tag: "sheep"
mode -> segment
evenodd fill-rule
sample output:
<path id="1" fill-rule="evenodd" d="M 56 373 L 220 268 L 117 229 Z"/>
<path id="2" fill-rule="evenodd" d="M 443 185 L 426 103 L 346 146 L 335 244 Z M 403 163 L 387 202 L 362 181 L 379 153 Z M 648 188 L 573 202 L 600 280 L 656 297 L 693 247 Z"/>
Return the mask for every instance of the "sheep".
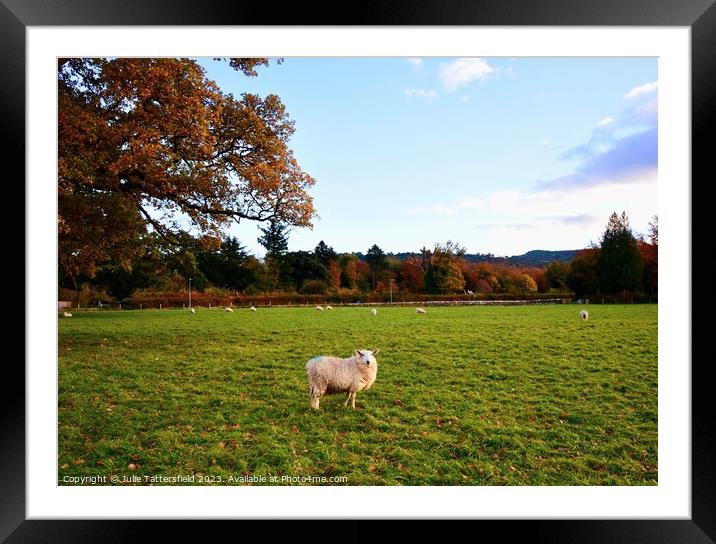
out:
<path id="1" fill-rule="evenodd" d="M 380 350 L 367 350 L 355 350 L 355 354 L 349 358 L 341 358 L 329 356 L 315 356 L 306 363 L 306 368 L 308 380 L 310 404 L 312 408 L 319 409 L 320 396 L 337 393 L 348 393 L 344 406 L 350 401 L 353 409 L 355 409 L 355 399 L 357 392 L 371 387 L 376 380 L 378 366 L 375 357 Z"/>
<path id="2" fill-rule="evenodd" d="M 586 310 L 582 310 L 579 315 L 580 315 L 580 318 L 584 320 L 587 320 L 589 316 L 588 312 Z"/>
<path id="3" fill-rule="evenodd" d="M 72 314 L 69 312 L 65 311 L 64 313 L 63 311 L 63 316 L 66 317 L 72 317 Z"/>
<path id="4" fill-rule="evenodd" d="M 376 308 L 372 308 L 371 311 L 371 315 L 373 316 L 377 316 L 377 310 Z"/>
<path id="5" fill-rule="evenodd" d="M 326 310 L 333 310 L 332 306 L 328 305 L 326 306 Z"/>
<path id="6" fill-rule="evenodd" d="M 317 312 L 318 311 L 322 311 L 325 309 L 322 306 L 318 305 L 316 307 Z"/>
<path id="7" fill-rule="evenodd" d="M 416 307 L 416 313 L 421 314 L 426 314 L 426 310 L 422 308 L 418 307 L 417 309 Z"/>
<path id="8" fill-rule="evenodd" d="M 252 306 L 248 309 L 251 309 L 249 310 L 255 312 L 258 310 L 253 306 Z"/>
<path id="9" fill-rule="evenodd" d="M 190 308 L 190 312 L 193 314 L 197 313 L 196 312 L 194 308 Z"/>
<path id="10" fill-rule="evenodd" d="M 225 310 L 225 312 L 228 312 L 233 313 L 234 310 L 232 308 L 228 307 L 226 307 Z"/>

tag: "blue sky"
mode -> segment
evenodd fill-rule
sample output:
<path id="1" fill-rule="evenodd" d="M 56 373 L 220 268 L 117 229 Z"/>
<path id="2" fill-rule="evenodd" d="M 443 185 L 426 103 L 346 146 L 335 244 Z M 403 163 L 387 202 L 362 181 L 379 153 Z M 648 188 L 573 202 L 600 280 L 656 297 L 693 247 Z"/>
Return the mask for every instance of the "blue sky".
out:
<path id="1" fill-rule="evenodd" d="M 312 250 L 321 239 L 339 252 L 365 251 L 376 242 L 385 252 L 412 251 L 453 240 L 471 251 L 513 256 L 532 249 L 576 249 L 598 240 L 611 211 L 627 211 L 634 231 L 646 233 L 649 219 L 657 212 L 657 58 L 286 58 L 282 64 L 259 68 L 259 77 L 249 79 L 223 63 L 201 58 L 207 74 L 225 93 L 279 94 L 297 128 L 290 144 L 301 166 L 318 181 L 311 192 L 318 215 L 312 229 L 293 229 L 289 239 L 289 250 Z M 255 239 L 260 235 L 254 223 L 241 223 L 228 231 L 259 258 L 265 253 Z"/>

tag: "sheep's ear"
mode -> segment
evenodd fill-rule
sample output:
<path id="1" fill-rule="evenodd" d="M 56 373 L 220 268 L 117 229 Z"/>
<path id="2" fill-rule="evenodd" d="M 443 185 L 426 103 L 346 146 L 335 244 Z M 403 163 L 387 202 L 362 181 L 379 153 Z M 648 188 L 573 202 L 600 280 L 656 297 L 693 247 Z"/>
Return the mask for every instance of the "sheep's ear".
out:
<path id="1" fill-rule="evenodd" d="M 358 350 L 353 350 L 355 351 L 355 355 L 359 357 L 361 357 L 361 352 Z"/>
<path id="2" fill-rule="evenodd" d="M 377 355 L 379 353 L 380 349 L 374 349 L 376 350 L 372 350 L 372 352 L 371 352 L 373 356 Z"/>

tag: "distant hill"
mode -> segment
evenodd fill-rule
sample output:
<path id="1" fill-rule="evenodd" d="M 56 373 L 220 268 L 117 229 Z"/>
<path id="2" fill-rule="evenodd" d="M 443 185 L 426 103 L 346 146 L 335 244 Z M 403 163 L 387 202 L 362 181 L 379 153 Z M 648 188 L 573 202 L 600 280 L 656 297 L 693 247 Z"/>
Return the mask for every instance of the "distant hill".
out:
<path id="1" fill-rule="evenodd" d="M 524 266 L 545 266 L 554 261 L 569 261 L 573 259 L 579 250 L 558 250 L 554 251 L 544 250 L 532 250 L 522 255 L 509 257 L 509 263 Z"/>
<path id="2" fill-rule="evenodd" d="M 579 250 L 531 250 L 524 254 L 509 257 L 503 256 L 496 256 L 492 254 L 465 254 L 463 258 L 469 262 L 484 262 L 508 264 L 529 267 L 543 267 L 554 261 L 569 261 L 574 258 Z M 397 253 L 386 253 L 386 256 L 396 258 L 402 261 L 411 256 L 417 254 L 412 252 L 401 252 Z M 360 252 L 354 254 L 364 261 L 366 256 Z"/>

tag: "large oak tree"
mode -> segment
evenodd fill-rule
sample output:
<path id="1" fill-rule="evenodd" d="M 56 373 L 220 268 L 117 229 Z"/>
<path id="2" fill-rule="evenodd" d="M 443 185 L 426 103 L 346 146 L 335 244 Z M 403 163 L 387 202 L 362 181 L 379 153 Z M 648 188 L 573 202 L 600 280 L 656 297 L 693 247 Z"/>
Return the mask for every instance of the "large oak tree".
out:
<path id="1" fill-rule="evenodd" d="M 191 230 L 218 245 L 224 228 L 233 220 L 278 221 L 290 226 L 309 227 L 315 210 L 308 190 L 316 181 L 301 169 L 287 144 L 295 129 L 278 95 L 261 96 L 245 93 L 238 98 L 221 91 L 195 60 L 170 58 L 72 59 L 58 60 L 58 223 L 60 272 L 76 284 L 79 277 L 91 277 L 105 264 L 128 266 L 145 245 L 149 233 L 157 233 L 168 241 L 180 239 L 182 233 Z M 248 76 L 256 76 L 256 66 L 269 64 L 267 59 L 229 59 L 232 67 Z"/>

